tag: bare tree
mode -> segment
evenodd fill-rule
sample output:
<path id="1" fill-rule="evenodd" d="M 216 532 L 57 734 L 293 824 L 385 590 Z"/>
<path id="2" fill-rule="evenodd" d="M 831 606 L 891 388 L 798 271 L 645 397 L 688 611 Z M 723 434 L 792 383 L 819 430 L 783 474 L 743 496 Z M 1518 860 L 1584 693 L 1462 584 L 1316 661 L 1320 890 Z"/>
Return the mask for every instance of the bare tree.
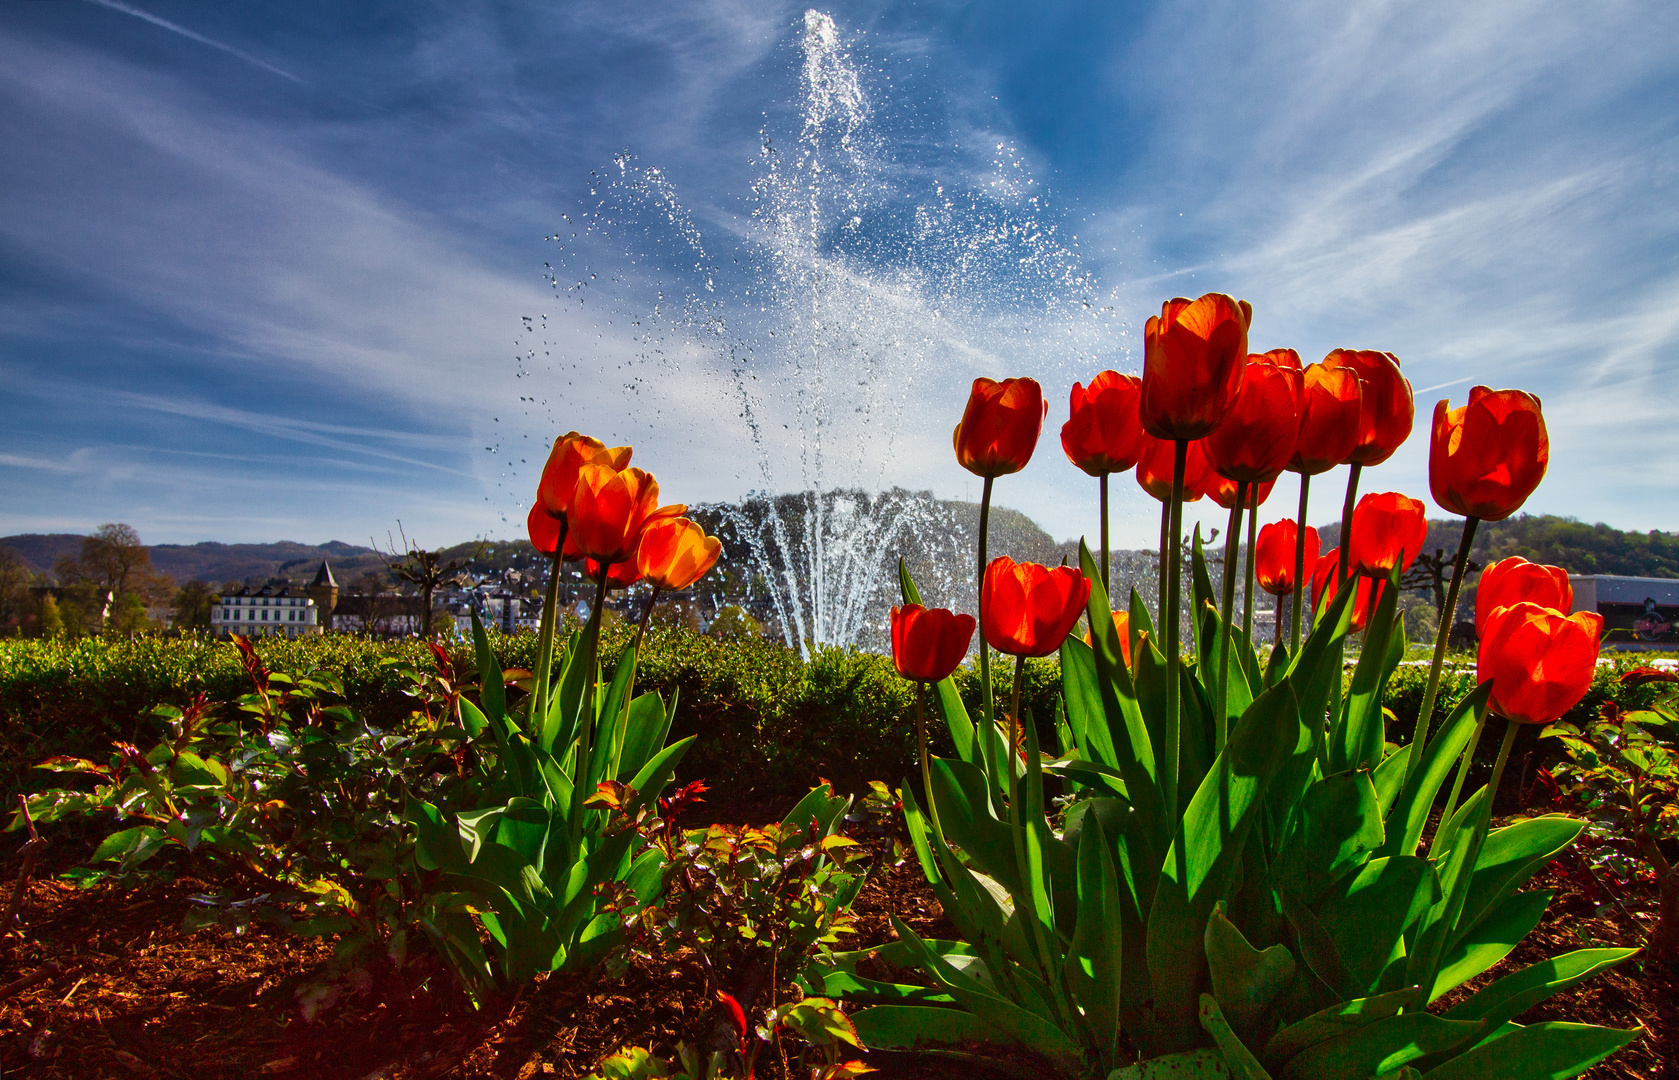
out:
<path id="1" fill-rule="evenodd" d="M 389 570 L 400 580 L 413 586 L 419 591 L 422 601 L 422 636 L 429 641 L 433 638 L 434 608 L 433 597 L 438 588 L 460 580 L 467 565 L 482 554 L 483 546 L 481 542 L 476 546 L 472 558 L 445 558 L 445 552 L 422 549 L 407 538 L 399 520 L 398 526 L 403 552 L 398 556 L 396 542 L 388 536 L 391 555 L 380 552 L 380 556 Z"/>
<path id="2" fill-rule="evenodd" d="M 153 570 L 150 553 L 135 530 L 127 524 L 106 523 L 92 535 L 83 538 L 79 558 L 62 557 L 55 565 L 54 571 L 60 582 L 82 592 L 90 617 L 96 610 L 99 627 L 106 627 L 113 611 L 125 614 L 128 622 L 143 621 L 146 607 L 173 595 L 174 579 Z"/>

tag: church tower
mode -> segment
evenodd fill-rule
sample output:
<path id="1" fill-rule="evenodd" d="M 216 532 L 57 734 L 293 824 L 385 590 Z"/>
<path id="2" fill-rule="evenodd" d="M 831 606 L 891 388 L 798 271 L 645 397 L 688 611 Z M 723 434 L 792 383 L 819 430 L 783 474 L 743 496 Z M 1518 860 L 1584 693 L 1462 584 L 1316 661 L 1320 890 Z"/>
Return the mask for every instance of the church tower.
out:
<path id="1" fill-rule="evenodd" d="M 333 624 L 333 615 L 338 597 L 338 587 L 327 562 L 323 560 L 313 580 L 306 591 L 314 602 L 317 610 L 317 619 L 323 632 L 332 630 Z"/>

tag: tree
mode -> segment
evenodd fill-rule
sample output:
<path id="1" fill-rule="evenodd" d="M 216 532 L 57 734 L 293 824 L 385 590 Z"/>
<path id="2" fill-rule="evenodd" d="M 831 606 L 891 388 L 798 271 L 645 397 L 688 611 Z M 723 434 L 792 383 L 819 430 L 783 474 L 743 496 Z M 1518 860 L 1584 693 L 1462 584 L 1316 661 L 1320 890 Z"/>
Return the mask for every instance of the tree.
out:
<path id="1" fill-rule="evenodd" d="M 150 551 L 130 525 L 107 522 L 91 536 L 83 537 L 79 558 L 62 557 L 53 569 L 60 583 L 71 588 L 79 603 L 82 621 L 96 624 L 102 629 L 110 625 L 114 613 L 122 629 L 137 629 L 146 622 L 145 609 L 170 597 L 174 591 L 173 579 L 152 569 Z"/>
<path id="2" fill-rule="evenodd" d="M 20 555 L 12 548 L 0 548 L 0 633 L 19 633 L 32 605 L 32 599 L 29 589 L 32 575 Z"/>
<path id="3" fill-rule="evenodd" d="M 56 599 L 49 590 L 42 595 L 38 626 L 40 635 L 49 638 L 59 638 L 65 635 L 66 629 Z"/>
<path id="4" fill-rule="evenodd" d="M 390 558 L 380 553 L 388 569 L 400 580 L 413 586 L 419 591 L 422 602 L 422 636 L 428 641 L 432 639 L 435 612 L 434 595 L 439 587 L 457 582 L 465 576 L 463 572 L 474 558 L 448 558 L 445 550 L 428 550 L 420 548 L 407 538 L 398 521 L 402 545 L 406 549 L 400 557 L 395 554 L 397 545 L 388 537 L 392 551 Z M 475 546 L 474 555 L 482 552 L 482 544 Z"/>
<path id="5" fill-rule="evenodd" d="M 400 604 L 400 599 L 392 595 L 392 588 L 385 576 L 369 569 L 351 582 L 348 590 L 349 595 L 359 599 L 362 611 L 362 632 L 369 635 L 385 635 L 391 633 L 394 619 Z"/>
<path id="6" fill-rule="evenodd" d="M 207 583 L 196 580 L 187 581 L 177 592 L 174 599 L 172 625 L 177 628 L 208 628 L 211 624 L 211 611 L 215 595 Z"/>

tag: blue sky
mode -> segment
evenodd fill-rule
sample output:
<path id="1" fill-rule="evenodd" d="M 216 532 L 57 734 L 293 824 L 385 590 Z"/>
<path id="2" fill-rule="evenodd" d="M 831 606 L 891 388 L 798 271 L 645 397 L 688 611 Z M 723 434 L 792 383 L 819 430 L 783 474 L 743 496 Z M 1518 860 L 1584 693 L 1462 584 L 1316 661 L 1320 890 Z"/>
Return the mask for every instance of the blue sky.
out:
<path id="1" fill-rule="evenodd" d="M 1039 456 L 997 494 L 1063 538 L 1092 529 L 1095 485 L 1067 465 L 1054 441 L 1071 383 L 1103 367 L 1139 369 L 1141 323 L 1168 296 L 1225 290 L 1254 302 L 1253 348 L 1294 347 L 1309 361 L 1338 346 L 1394 350 L 1420 392 L 1418 435 L 1364 486 L 1426 495 L 1426 416 L 1441 395 L 1459 403 L 1473 382 L 1530 389 L 1545 399 L 1554 462 L 1528 508 L 1639 529 L 1678 527 L 1679 433 L 1679 8 L 1669 3 L 1293 3 L 831 4 L 834 40 L 812 55 L 805 6 L 763 3 L 241 4 L 3 0 L 0 25 L 0 532 L 77 531 L 126 520 L 151 542 L 380 539 L 399 521 L 424 543 L 518 534 L 544 443 L 570 427 L 633 443 L 672 501 L 722 500 L 763 485 L 895 484 L 977 496 L 947 441 L 974 375 L 1036 374 L 1052 402 Z M 1155 505 L 1124 479 L 1115 487 L 1118 543 L 1152 547 Z M 1314 522 L 1338 512 L 1339 475 L 1319 484 Z M 1266 516 L 1292 514 L 1293 481 L 1283 481 Z M 822 424 L 822 461 L 803 436 Z"/>

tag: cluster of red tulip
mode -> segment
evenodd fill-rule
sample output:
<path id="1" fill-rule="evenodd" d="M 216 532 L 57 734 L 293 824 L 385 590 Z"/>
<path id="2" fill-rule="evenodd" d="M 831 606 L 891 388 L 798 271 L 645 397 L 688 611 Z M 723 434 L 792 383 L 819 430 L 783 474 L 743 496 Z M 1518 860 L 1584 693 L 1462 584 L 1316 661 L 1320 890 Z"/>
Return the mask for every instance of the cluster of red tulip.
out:
<path id="1" fill-rule="evenodd" d="M 598 440 L 572 431 L 556 440 L 541 476 L 536 500 L 527 517 L 528 536 L 536 549 L 554 560 L 584 560 L 586 576 L 604 593 L 608 587 L 626 587 L 645 578 L 653 587 L 648 612 L 660 591 L 677 591 L 689 587 L 713 567 L 721 552 L 721 542 L 684 515 L 685 505 L 659 506 L 659 486 L 654 475 L 630 466 L 631 447 L 608 448 Z"/>
<path id="2" fill-rule="evenodd" d="M 1209 496 L 1231 513 L 1225 566 L 1233 566 L 1243 511 L 1249 512 L 1246 631 L 1251 635 L 1253 576 L 1269 593 L 1294 596 L 1291 648 L 1299 646 L 1301 602 L 1309 579 L 1315 608 L 1355 573 L 1354 627 L 1362 628 L 1393 571 L 1403 572 L 1425 543 L 1425 504 L 1397 492 L 1368 494 L 1356 502 L 1360 471 L 1388 460 L 1410 434 L 1414 419 L 1413 391 L 1392 353 L 1340 349 L 1305 367 L 1293 349 L 1248 353 L 1252 306 L 1219 293 L 1195 299 L 1172 299 L 1146 324 L 1144 369 L 1141 377 L 1102 371 L 1085 386 L 1075 382 L 1060 439 L 1070 461 L 1100 481 L 1102 574 L 1107 585 L 1108 476 L 1134 468 L 1139 484 L 1162 503 L 1161 620 L 1167 663 L 1178 664 L 1178 597 L 1183 503 Z M 959 463 L 985 480 L 981 504 L 978 595 L 982 707 L 990 721 L 989 647 L 1021 658 L 1052 653 L 1077 623 L 1090 591 L 1080 571 L 984 558 L 992 481 L 1023 469 L 1035 449 L 1047 408 L 1034 379 L 977 380 L 953 440 Z M 1538 399 L 1524 392 L 1476 387 L 1463 408 L 1437 403 L 1430 442 L 1430 486 L 1436 504 L 1467 519 L 1412 758 L 1416 760 L 1426 737 L 1446 639 L 1477 521 L 1501 520 L 1518 510 L 1546 473 L 1549 445 Z M 1582 617 L 1563 618 L 1567 603 L 1544 605 L 1546 594 L 1523 595 L 1533 578 L 1517 576 L 1482 638 L 1482 673 L 1494 679 L 1497 711 L 1528 722 L 1554 719 L 1579 699 L 1572 666 L 1567 676 L 1533 661 L 1534 650 L 1588 639 L 1595 659 L 1597 635 Z M 899 673 L 925 683 L 949 676 L 967 651 L 974 619 L 906 607 L 893 612 L 893 645 Z M 1342 518 L 1342 547 L 1320 555 L 1316 530 L 1304 527 L 1310 478 L 1343 464 L 1351 466 Z M 1257 510 L 1285 470 L 1300 475 L 1300 514 L 1256 530 Z M 1226 571 L 1219 678 L 1221 702 L 1232 617 L 1234 574 Z M 1167 681 L 1169 710 L 1177 711 L 1175 672 Z"/>

